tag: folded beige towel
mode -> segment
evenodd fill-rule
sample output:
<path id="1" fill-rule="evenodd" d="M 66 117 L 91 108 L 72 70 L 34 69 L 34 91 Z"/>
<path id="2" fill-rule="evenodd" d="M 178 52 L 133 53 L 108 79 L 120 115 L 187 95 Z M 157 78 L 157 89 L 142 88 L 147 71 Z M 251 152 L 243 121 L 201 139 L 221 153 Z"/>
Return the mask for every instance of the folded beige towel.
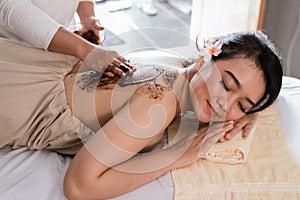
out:
<path id="1" fill-rule="evenodd" d="M 217 143 L 211 147 L 209 151 L 205 154 L 203 158 L 210 161 L 214 162 L 232 164 L 236 164 L 243 163 L 247 161 L 250 149 L 251 144 L 255 130 L 255 126 L 246 140 L 241 138 L 242 132 L 241 130 L 235 137 L 228 141 L 221 143 Z M 198 122 L 193 112 L 187 112 L 182 116 L 175 119 L 168 128 L 169 140 L 172 143 L 174 143 L 184 136 L 190 134 L 195 133 L 198 128 Z M 181 129 L 183 131 L 177 131 Z"/>
<path id="2" fill-rule="evenodd" d="M 174 200 L 197 200 L 201 199 L 210 200 L 225 200 L 229 199 L 234 200 L 251 200 L 255 199 L 266 200 L 300 200 L 300 167 L 290 149 L 288 142 L 280 124 L 275 107 L 272 106 L 261 113 L 257 124 L 249 155 L 247 162 L 240 164 L 232 165 L 210 162 L 206 160 L 202 159 L 186 168 L 171 171 L 174 185 Z"/>
<path id="3" fill-rule="evenodd" d="M 246 140 L 242 139 L 242 135 L 243 131 L 242 130 L 234 137 L 230 140 L 226 141 L 222 143 L 217 143 L 211 148 L 209 152 L 204 155 L 204 159 L 214 162 L 232 164 L 236 164 L 243 163 L 247 161 L 251 145 L 256 128 L 255 126 L 251 131 L 248 138 Z"/>

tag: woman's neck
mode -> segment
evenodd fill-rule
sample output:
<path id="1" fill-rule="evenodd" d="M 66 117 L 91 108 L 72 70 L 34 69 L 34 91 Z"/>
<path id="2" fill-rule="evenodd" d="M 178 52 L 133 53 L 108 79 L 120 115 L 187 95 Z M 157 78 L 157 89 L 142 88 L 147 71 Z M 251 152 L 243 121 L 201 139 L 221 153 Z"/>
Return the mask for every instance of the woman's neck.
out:
<path id="1" fill-rule="evenodd" d="M 183 112 L 191 110 L 191 111 L 193 110 L 190 97 L 189 84 L 194 74 L 194 68 L 191 64 L 191 66 L 185 68 L 179 69 L 179 73 L 181 78 L 181 80 L 179 81 L 182 88 L 181 88 L 180 92 L 180 96 L 178 96 L 179 106 L 178 104 L 178 109 L 180 109 L 180 112 Z"/>

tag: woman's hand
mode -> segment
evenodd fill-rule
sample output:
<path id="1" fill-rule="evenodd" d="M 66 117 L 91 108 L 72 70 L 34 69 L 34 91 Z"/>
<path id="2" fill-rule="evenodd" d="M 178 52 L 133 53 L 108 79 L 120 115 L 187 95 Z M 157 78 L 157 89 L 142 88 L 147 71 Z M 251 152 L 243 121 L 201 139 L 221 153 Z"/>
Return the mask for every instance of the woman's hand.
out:
<path id="1" fill-rule="evenodd" d="M 227 132 L 226 133 L 224 136 L 225 137 L 220 138 L 219 142 L 224 142 L 225 140 L 229 140 L 235 136 L 240 130 L 243 130 L 242 138 L 246 140 L 251 131 L 254 127 L 258 119 L 258 113 L 251 113 L 253 114 L 245 115 L 242 118 L 235 122 L 233 128 Z"/>
<path id="2" fill-rule="evenodd" d="M 224 136 L 225 132 L 230 130 L 231 128 L 232 130 L 232 122 L 226 122 L 224 123 L 213 123 L 206 127 L 199 129 L 196 134 L 194 134 L 190 135 L 185 138 L 184 138 L 174 145 L 171 148 L 175 149 L 176 153 L 181 156 L 174 163 L 174 168 L 181 168 L 189 165 L 193 163 L 203 157 L 220 138 Z"/>

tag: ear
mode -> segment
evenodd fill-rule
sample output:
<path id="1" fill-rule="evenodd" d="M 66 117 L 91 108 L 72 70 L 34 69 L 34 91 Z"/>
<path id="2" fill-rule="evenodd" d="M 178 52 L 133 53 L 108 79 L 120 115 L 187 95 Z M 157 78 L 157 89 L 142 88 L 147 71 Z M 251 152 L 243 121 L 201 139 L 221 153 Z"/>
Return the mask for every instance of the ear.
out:
<path id="1" fill-rule="evenodd" d="M 195 74 L 196 73 L 201 69 L 201 67 L 204 63 L 204 57 L 202 56 L 200 56 L 196 59 L 195 64 L 193 68 Z"/>

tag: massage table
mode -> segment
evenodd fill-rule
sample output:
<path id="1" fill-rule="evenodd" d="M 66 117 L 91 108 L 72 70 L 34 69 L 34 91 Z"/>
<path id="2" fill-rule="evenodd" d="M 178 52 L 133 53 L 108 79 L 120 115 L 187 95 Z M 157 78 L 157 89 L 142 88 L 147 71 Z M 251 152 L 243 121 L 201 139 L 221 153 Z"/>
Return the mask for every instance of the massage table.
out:
<path id="1" fill-rule="evenodd" d="M 32 151 L 25 147 L 20 149 L 12 150 L 8 145 L 0 149 L 0 199 L 11 200 L 15 200 L 19 199 L 26 200 L 62 200 L 66 199 L 63 193 L 63 181 L 64 175 L 71 161 L 70 157 L 63 156 L 51 151 L 45 150 Z M 275 103 L 283 128 L 290 145 L 291 150 L 300 164 L 300 107 L 300 80 L 292 77 L 283 77 L 283 86 L 278 99 Z M 171 173 L 166 174 L 143 186 L 133 191 L 112 199 L 115 200 L 151 200 L 155 199 L 160 200 L 169 200 L 173 199 L 174 188 Z M 159 148 L 167 142 L 165 140 L 155 148 Z"/>

